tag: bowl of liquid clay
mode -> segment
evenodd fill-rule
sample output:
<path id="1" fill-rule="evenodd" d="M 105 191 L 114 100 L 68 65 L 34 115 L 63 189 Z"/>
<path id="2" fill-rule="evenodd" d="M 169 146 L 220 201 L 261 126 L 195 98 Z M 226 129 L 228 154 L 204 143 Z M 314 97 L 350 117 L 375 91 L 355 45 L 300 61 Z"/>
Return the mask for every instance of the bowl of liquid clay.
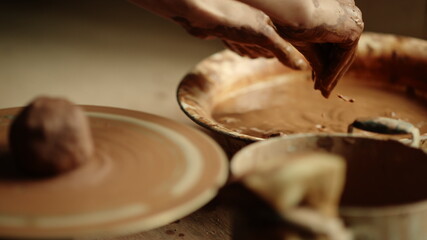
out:
<path id="1" fill-rule="evenodd" d="M 355 61 L 327 99 L 313 89 L 311 71 L 299 71 L 288 68 L 275 59 L 251 59 L 239 56 L 228 50 L 217 53 L 200 62 L 182 80 L 177 91 L 178 102 L 185 114 L 198 124 L 213 131 L 228 152 L 232 153 L 249 143 L 278 136 L 306 133 L 346 133 L 348 125 L 357 118 L 370 117 L 384 117 L 403 120 L 411 123 L 420 130 L 421 135 L 427 133 L 427 41 L 408 37 L 373 33 L 364 33 L 360 40 Z"/>

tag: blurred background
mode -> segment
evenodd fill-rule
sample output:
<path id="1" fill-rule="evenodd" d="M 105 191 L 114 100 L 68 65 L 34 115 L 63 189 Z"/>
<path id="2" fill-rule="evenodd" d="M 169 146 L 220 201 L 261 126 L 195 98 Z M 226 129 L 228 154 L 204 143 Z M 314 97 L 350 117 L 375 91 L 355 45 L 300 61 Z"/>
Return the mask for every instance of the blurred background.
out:
<path id="1" fill-rule="evenodd" d="M 79 104 L 104 105 L 127 108 L 148 112 L 172 118 L 181 122 L 190 123 L 179 109 L 175 99 L 175 90 L 182 77 L 199 61 L 224 48 L 219 41 L 212 40 L 208 41 L 197 39 L 188 35 L 177 25 L 145 11 L 123 0 L 1 0 L 0 8 L 0 108 L 24 105 L 37 95 L 45 95 L 64 96 Z M 423 38 L 427 38 L 427 0 L 356 0 L 363 12 L 367 31 L 386 32 Z"/>
<path id="2" fill-rule="evenodd" d="M 355 0 L 356 3 L 362 11 L 365 24 L 365 30 L 386 33 L 391 33 L 415 37 L 427 39 L 427 0 L 404 0 L 406 1 L 398 0 Z"/>

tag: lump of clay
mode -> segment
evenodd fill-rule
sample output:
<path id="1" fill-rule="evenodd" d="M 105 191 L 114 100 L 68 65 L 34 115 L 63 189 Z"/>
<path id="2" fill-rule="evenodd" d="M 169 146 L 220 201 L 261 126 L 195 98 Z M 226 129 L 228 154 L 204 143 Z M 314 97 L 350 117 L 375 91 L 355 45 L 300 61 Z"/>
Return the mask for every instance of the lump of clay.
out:
<path id="1" fill-rule="evenodd" d="M 10 147 L 18 167 L 27 173 L 34 176 L 53 176 L 74 169 L 89 160 L 93 154 L 94 149 L 88 120 L 81 108 L 64 99 L 45 97 L 38 97 L 22 110 L 16 117 L 11 126 L 9 137 Z"/>

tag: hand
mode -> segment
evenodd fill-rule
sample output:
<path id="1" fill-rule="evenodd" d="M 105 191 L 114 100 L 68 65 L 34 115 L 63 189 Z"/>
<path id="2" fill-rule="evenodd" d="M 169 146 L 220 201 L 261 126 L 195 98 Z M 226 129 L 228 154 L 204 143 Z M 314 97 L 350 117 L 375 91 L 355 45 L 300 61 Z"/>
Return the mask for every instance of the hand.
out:
<path id="1" fill-rule="evenodd" d="M 272 20 L 276 28 L 280 35 L 298 49 L 307 59 L 310 63 L 314 71 L 315 88 L 320 90 L 325 97 L 328 97 L 330 93 L 341 77 L 347 70 L 353 61 L 358 41 L 364 27 L 361 11 L 355 5 L 354 0 L 283 0 L 279 1 L 269 0 L 241 0 L 265 12 Z"/>
<path id="2" fill-rule="evenodd" d="M 284 64 L 295 69 L 308 69 L 308 64 L 303 56 L 289 43 L 279 35 L 269 17 L 261 11 L 254 8 L 244 3 L 232 0 L 129 0 L 137 5 L 154 12 L 164 17 L 171 19 L 181 25 L 191 34 L 197 37 L 206 39 L 211 38 L 218 38 L 222 40 L 227 47 L 239 54 L 253 58 L 261 57 L 265 57 L 269 58 L 276 57 Z"/>
<path id="3" fill-rule="evenodd" d="M 202 38 L 217 38 L 222 39 L 227 47 L 241 55 L 252 57 L 277 57 L 283 64 L 296 69 L 306 69 L 308 65 L 304 58 L 308 60 L 313 70 L 313 75 L 316 89 L 320 89 L 324 96 L 328 97 L 338 80 L 346 71 L 352 62 L 360 35 L 363 30 L 363 24 L 360 11 L 355 5 L 353 0 L 215 0 L 130 0 L 136 4 L 163 16 L 171 19 L 183 26 L 190 34 Z"/>

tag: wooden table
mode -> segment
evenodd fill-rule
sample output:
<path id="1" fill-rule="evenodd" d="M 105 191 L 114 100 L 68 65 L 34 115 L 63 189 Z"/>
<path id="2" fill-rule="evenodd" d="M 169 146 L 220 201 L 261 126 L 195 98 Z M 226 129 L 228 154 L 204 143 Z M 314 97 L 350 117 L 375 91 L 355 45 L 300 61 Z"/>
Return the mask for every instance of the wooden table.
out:
<path id="1" fill-rule="evenodd" d="M 188 216 L 168 225 L 150 231 L 109 239 L 114 240 L 164 240 L 168 239 L 183 240 L 254 240 L 266 239 L 270 240 L 299 239 L 314 239 L 310 235 L 282 221 L 280 217 L 267 205 L 253 194 L 240 185 L 235 183 L 229 183 L 219 192 L 218 196 L 204 207 Z M 297 236 L 303 238 L 295 238 Z"/>

